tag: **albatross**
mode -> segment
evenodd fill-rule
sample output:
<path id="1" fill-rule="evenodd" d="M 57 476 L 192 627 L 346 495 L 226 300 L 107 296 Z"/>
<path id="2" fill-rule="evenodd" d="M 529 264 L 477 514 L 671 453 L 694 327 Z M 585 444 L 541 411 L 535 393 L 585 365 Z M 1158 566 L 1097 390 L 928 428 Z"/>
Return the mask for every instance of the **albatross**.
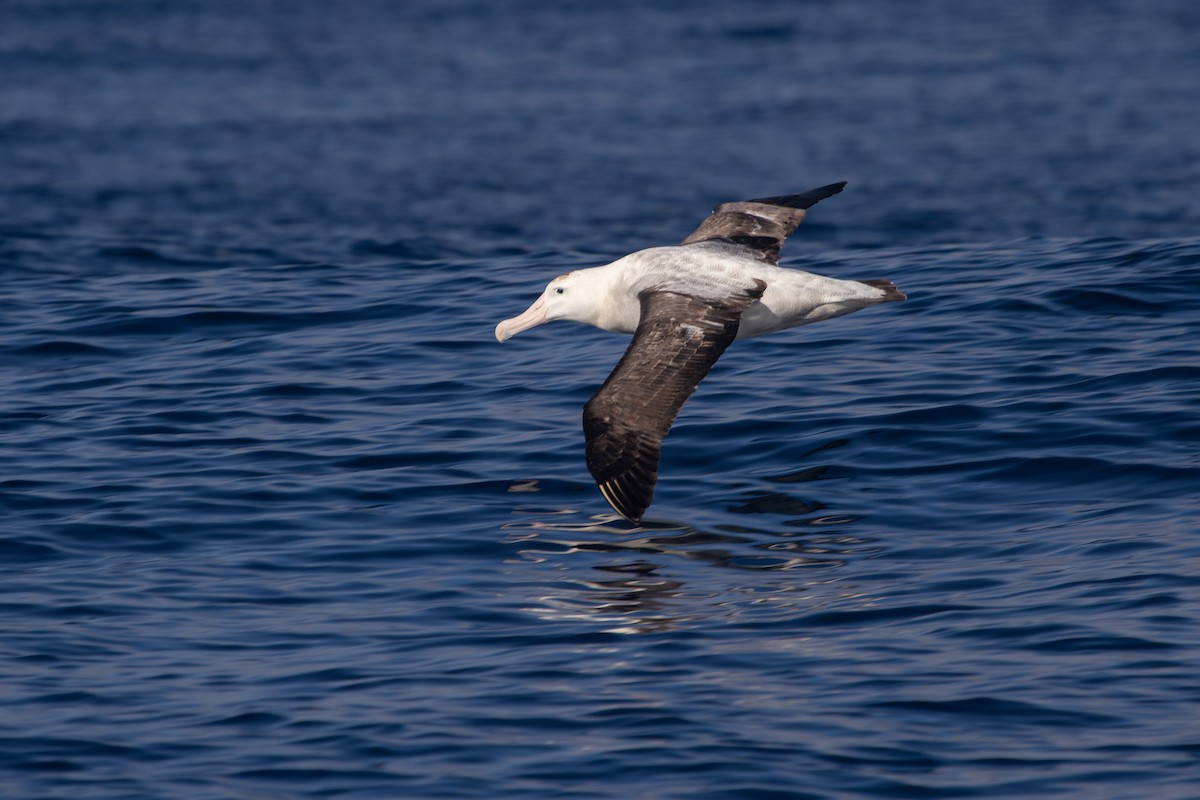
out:
<path id="1" fill-rule="evenodd" d="M 839 316 L 876 304 L 907 299 L 889 280 L 841 280 L 778 265 L 781 246 L 816 203 L 843 190 L 845 181 L 802 193 L 720 204 L 681 244 L 640 250 L 602 266 L 572 271 L 554 278 L 525 312 L 499 323 L 494 332 L 499 341 L 552 320 L 570 320 L 634 336 L 615 369 L 583 408 L 587 466 L 607 502 L 623 518 L 638 525 L 651 503 L 657 481 L 662 441 L 683 405 L 732 342 Z"/>

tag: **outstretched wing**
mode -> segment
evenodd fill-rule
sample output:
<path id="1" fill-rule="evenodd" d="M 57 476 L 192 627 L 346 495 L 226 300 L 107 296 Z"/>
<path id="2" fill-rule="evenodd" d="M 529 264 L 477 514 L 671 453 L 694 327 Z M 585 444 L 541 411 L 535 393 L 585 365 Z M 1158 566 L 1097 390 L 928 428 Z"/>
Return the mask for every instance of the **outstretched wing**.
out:
<path id="1" fill-rule="evenodd" d="M 684 245 L 713 240 L 728 241 L 748 248 L 760 260 L 777 265 L 782 245 L 787 236 L 794 232 L 806 215 L 806 210 L 821 200 L 838 193 L 846 186 L 844 181 L 799 194 L 720 204 L 696 230 L 683 241 Z"/>
<path id="2" fill-rule="evenodd" d="M 583 415 L 587 465 L 605 499 L 623 517 L 637 524 L 652 500 L 660 458 L 661 442 L 685 402 L 736 336 L 741 315 L 763 292 L 767 284 L 755 279 L 755 286 L 717 302 L 668 291 L 647 292 L 640 296 L 641 318 L 629 348 L 597 393 L 585 404 Z"/>

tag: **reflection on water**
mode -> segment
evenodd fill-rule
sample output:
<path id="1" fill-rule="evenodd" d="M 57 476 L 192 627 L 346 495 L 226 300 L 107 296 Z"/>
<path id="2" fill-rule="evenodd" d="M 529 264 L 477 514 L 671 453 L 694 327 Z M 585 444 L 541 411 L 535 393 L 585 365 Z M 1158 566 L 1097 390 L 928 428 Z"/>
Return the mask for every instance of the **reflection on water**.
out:
<path id="1" fill-rule="evenodd" d="M 513 512 L 525 518 L 503 525 L 509 542 L 518 546 L 519 561 L 555 571 L 549 582 L 543 573 L 538 575 L 536 604 L 529 610 L 547 619 L 587 619 L 604 624 L 611 632 L 642 633 L 661 631 L 713 616 L 739 617 L 752 609 L 756 615 L 813 606 L 812 588 L 836 581 L 836 570 L 853 558 L 879 552 L 875 539 L 847 530 L 858 518 L 844 515 L 819 515 L 825 504 L 778 492 L 752 492 L 730 509 L 736 513 L 758 516 L 758 526 L 726 525 L 707 531 L 685 523 L 649 522 L 634 528 L 614 514 L 583 516 L 578 510 L 523 507 Z"/>

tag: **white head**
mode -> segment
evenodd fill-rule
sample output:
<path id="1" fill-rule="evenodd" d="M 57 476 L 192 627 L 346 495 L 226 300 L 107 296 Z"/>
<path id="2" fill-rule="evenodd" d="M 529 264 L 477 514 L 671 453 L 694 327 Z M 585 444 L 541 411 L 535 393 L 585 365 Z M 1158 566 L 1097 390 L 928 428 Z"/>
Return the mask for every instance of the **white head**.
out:
<path id="1" fill-rule="evenodd" d="M 534 303 L 519 316 L 499 322 L 495 330 L 496 338 L 501 342 L 520 332 L 547 322 L 561 319 L 594 324 L 597 316 L 597 303 L 601 300 L 597 295 L 597 287 L 588 270 L 580 270 L 561 275 L 553 279 Z"/>

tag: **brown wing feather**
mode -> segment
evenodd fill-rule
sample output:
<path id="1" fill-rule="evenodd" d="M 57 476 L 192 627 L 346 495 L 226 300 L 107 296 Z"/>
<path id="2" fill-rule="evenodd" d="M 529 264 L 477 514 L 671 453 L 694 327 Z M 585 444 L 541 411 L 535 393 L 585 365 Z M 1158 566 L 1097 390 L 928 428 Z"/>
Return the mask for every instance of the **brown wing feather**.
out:
<path id="1" fill-rule="evenodd" d="M 736 336 L 741 315 L 762 293 L 766 284 L 757 280 L 754 288 L 716 303 L 672 292 L 653 292 L 640 295 L 641 319 L 628 350 L 596 394 L 584 406 L 583 425 L 587 442 L 586 463 L 606 501 L 622 516 L 637 524 L 650 504 L 657 478 L 662 441 L 684 403 Z"/>
<path id="2" fill-rule="evenodd" d="M 724 240 L 747 247 L 762 261 L 777 264 L 783 242 L 799 225 L 806 215 L 806 210 L 821 200 L 840 192 L 846 184 L 840 182 L 795 195 L 781 196 L 721 204 L 698 228 L 683 241 L 683 245 L 712 240 Z"/>

